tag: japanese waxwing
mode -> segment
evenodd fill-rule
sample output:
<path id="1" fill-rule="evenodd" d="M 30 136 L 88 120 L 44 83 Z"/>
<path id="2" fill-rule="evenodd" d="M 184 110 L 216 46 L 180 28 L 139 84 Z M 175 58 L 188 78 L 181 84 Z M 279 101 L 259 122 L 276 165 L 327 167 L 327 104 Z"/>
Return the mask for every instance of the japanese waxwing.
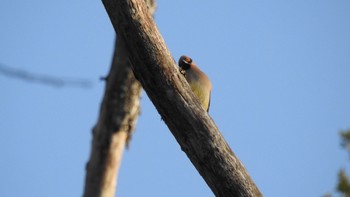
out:
<path id="1" fill-rule="evenodd" d="M 201 71 L 192 60 L 191 58 L 185 55 L 184 55 L 180 57 L 178 64 L 180 68 L 180 72 L 184 75 L 192 90 L 199 100 L 202 106 L 207 112 L 209 111 L 210 101 L 211 92 L 212 86 L 210 81 L 206 74 Z"/>

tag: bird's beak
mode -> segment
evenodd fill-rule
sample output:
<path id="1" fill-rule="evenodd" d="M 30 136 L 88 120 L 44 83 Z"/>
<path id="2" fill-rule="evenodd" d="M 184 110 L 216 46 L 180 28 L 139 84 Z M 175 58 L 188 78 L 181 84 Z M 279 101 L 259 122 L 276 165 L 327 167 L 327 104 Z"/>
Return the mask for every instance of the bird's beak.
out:
<path id="1" fill-rule="evenodd" d="M 185 60 L 182 61 L 186 64 L 188 64 L 190 63 Z"/>

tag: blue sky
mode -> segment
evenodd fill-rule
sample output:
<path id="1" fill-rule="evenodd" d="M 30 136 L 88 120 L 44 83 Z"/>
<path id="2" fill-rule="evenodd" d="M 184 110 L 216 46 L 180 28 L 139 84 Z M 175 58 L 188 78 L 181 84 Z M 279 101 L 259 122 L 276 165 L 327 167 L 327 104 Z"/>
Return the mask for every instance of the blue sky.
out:
<path id="1" fill-rule="evenodd" d="M 320 196 L 335 189 L 337 171 L 341 168 L 346 168 L 350 174 L 348 155 L 340 147 L 339 131 L 350 128 L 350 2 L 345 0 L 293 1 L 225 1 L 216 3 L 201 1 L 170 1 L 158 0 L 158 9 L 155 16 L 156 22 L 173 56 L 176 60 L 183 54 L 190 55 L 210 78 L 213 86 L 210 114 L 234 151 L 244 164 L 252 177 L 265 196 Z M 2 157 L 0 165 L 0 196 L 81 196 L 85 175 L 84 167 L 90 153 L 91 129 L 95 125 L 105 84 L 98 79 L 107 73 L 110 65 L 114 41 L 114 32 L 101 1 L 38 1 L 13 0 L 0 2 L 0 64 L 5 65 L 35 73 L 51 75 L 64 78 L 76 78 L 90 80 L 93 86 L 85 89 L 72 87 L 58 88 L 27 82 L 0 75 L 0 153 Z M 180 148 L 145 93 L 142 95 L 142 112 L 129 150 L 125 152 L 120 173 L 117 195 L 124 197 L 145 196 L 214 196 Z"/>

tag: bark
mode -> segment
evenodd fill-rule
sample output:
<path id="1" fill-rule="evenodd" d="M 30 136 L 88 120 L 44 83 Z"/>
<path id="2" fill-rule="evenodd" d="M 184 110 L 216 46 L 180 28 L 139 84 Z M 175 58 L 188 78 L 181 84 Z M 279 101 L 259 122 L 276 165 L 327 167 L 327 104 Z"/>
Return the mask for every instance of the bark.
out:
<path id="1" fill-rule="evenodd" d="M 140 101 L 141 85 L 135 78 L 129 64 L 127 52 L 124 46 L 122 39 L 117 38 L 111 68 L 107 77 L 105 78 L 106 82 L 106 87 L 105 92 L 101 106 L 98 121 L 96 125 L 93 129 L 93 138 L 92 147 L 89 160 L 86 167 L 86 174 L 84 194 L 85 197 L 92 197 L 99 196 L 108 197 L 115 196 L 118 173 L 121 162 L 124 147 L 128 145 L 136 124 L 140 109 Z M 156 6 L 154 0 L 147 0 L 151 12 L 154 13 Z"/>
<path id="2" fill-rule="evenodd" d="M 260 192 L 248 174 L 243 165 L 235 155 L 208 114 L 201 107 L 184 78 L 180 73 L 156 26 L 143 1 L 139 0 L 102 0 L 117 34 L 119 39 L 123 40 L 128 53 L 132 68 L 136 77 L 141 83 L 146 92 L 181 147 L 216 196 L 262 196 Z"/>

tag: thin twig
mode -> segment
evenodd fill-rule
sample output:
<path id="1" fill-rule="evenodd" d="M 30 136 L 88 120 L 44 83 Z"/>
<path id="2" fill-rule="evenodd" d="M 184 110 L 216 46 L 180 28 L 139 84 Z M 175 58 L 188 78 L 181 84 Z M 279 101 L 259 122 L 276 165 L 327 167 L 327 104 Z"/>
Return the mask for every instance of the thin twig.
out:
<path id="1" fill-rule="evenodd" d="M 92 82 L 88 80 L 84 79 L 67 79 L 52 76 L 48 75 L 38 74 L 33 73 L 20 69 L 10 67 L 0 63 L 0 74 L 11 78 L 15 78 L 28 82 L 41 84 L 56 87 L 58 88 L 67 87 L 92 88 Z"/>

